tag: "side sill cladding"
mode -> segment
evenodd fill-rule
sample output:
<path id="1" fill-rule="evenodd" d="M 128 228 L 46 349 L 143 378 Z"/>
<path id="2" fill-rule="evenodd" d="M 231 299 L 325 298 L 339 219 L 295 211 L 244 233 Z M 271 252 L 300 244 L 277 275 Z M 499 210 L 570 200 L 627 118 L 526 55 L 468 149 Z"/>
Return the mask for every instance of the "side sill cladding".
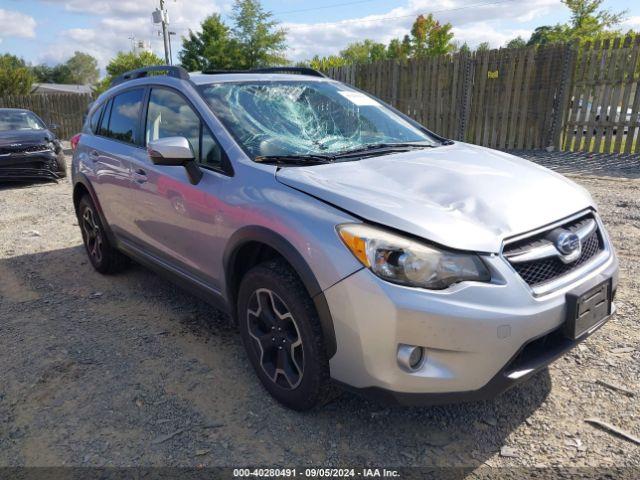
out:
<path id="1" fill-rule="evenodd" d="M 279 234 L 267 228 L 259 226 L 249 226 L 240 229 L 232 235 L 227 244 L 223 259 L 225 273 L 226 297 L 230 306 L 235 306 L 236 302 L 235 294 L 233 290 L 236 280 L 232 266 L 236 263 L 237 255 L 243 245 L 252 242 L 258 242 L 268 246 L 280 254 L 294 269 L 302 281 L 307 291 L 313 300 L 319 317 L 324 338 L 328 358 L 333 357 L 337 350 L 337 346 L 332 319 L 327 301 L 313 272 L 299 251 L 285 238 Z M 234 318 L 237 313 L 234 308 Z"/>

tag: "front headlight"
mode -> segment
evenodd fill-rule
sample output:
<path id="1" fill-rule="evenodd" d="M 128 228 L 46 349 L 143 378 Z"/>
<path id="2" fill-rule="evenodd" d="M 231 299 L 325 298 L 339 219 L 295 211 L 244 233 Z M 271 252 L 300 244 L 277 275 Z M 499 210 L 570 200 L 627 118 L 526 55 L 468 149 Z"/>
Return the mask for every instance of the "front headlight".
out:
<path id="1" fill-rule="evenodd" d="M 462 253 L 441 249 L 374 227 L 361 224 L 345 224 L 337 226 L 337 231 L 345 244 L 360 262 L 378 276 L 388 281 L 404 285 L 432 289 L 443 289 L 455 283 L 467 280 L 487 282 L 490 280 L 490 273 L 480 258 L 476 254 Z"/>

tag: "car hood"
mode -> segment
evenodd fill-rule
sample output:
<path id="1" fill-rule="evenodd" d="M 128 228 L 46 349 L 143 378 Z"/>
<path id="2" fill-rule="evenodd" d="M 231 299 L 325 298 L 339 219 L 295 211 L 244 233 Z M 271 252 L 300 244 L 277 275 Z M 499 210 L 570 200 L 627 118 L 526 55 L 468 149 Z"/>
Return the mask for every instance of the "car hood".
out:
<path id="1" fill-rule="evenodd" d="M 549 224 L 593 205 L 593 201 L 587 191 L 559 174 L 520 158 L 494 150 L 457 142 L 452 145 L 319 166 L 281 168 L 275 173 L 278 181 L 350 212 L 363 219 L 394 228 L 451 248 L 484 252 L 500 252 L 503 239 Z"/>
<path id="2" fill-rule="evenodd" d="M 0 131 L 0 146 L 4 146 L 14 144 L 38 144 L 44 142 L 51 141 L 55 138 L 49 130 L 12 130 L 8 131 Z"/>

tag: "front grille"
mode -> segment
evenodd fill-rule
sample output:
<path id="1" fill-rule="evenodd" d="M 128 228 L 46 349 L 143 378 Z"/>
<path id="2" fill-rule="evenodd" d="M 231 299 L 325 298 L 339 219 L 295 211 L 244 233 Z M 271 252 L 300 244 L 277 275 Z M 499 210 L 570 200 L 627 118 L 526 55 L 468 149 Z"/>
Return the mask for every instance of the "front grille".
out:
<path id="1" fill-rule="evenodd" d="M 48 146 L 44 144 L 39 144 L 35 145 L 23 145 L 12 147 L 14 146 L 0 146 L 0 155 L 4 154 L 19 153 L 24 153 L 37 152 L 42 151 L 49 150 Z"/>
<path id="2" fill-rule="evenodd" d="M 567 264 L 561 261 L 559 257 L 551 257 L 538 260 L 520 263 L 512 263 L 511 265 L 527 284 L 533 287 L 560 278 L 588 262 L 604 249 L 603 239 L 597 227 L 592 233 L 582 240 L 582 251 L 580 257 L 576 260 Z M 524 251 L 538 245 L 543 242 L 547 231 L 526 239 L 509 244 L 504 249 L 503 254 L 511 254 Z M 593 214 L 588 215 L 560 226 L 563 228 L 572 231 L 579 229 L 584 223 L 593 218 Z"/>

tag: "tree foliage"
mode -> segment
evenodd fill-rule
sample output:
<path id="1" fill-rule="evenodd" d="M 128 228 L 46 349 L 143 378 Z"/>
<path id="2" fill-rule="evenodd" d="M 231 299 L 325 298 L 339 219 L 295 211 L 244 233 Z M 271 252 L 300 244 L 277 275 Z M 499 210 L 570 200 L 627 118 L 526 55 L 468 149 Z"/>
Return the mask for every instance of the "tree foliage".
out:
<path id="1" fill-rule="evenodd" d="M 235 0 L 232 17 L 234 24 L 232 31 L 234 39 L 239 43 L 243 68 L 250 68 L 274 65 L 280 65 L 287 62 L 283 55 L 286 45 L 286 32 L 278 26 L 278 22 L 272 19 L 272 13 L 264 10 L 258 0 Z"/>
<path id="2" fill-rule="evenodd" d="M 349 45 L 344 49 L 340 51 L 340 56 L 348 63 L 369 63 L 383 60 L 387 58 L 386 46 L 382 44 L 369 39 L 366 39 L 360 42 L 355 42 Z"/>
<path id="3" fill-rule="evenodd" d="M 106 68 L 107 76 L 101 81 L 96 84 L 96 92 L 101 93 L 107 89 L 114 78 L 130 70 L 144 67 L 164 64 L 163 60 L 152 52 L 144 51 L 139 52 L 119 52 L 109 63 Z"/>
<path id="4" fill-rule="evenodd" d="M 578 42 L 619 36 L 621 32 L 616 28 L 625 17 L 626 11 L 614 13 L 601 7 L 604 0 L 560 0 L 571 10 L 571 16 L 568 23 L 551 26 L 541 26 L 535 29 L 526 45 L 542 45 L 550 43 L 569 42 Z"/>
<path id="5" fill-rule="evenodd" d="M 450 23 L 442 24 L 430 14 L 426 16 L 422 15 L 417 17 L 413 24 L 409 35 L 405 35 L 402 39 L 396 38 L 391 40 L 387 46 L 381 43 L 368 39 L 350 44 L 337 55 L 332 55 L 324 57 L 315 56 L 308 64 L 313 68 L 323 70 L 348 64 L 364 64 L 387 59 L 404 60 L 411 58 L 434 56 L 456 52 L 456 44 L 453 40 L 452 26 Z"/>
<path id="6" fill-rule="evenodd" d="M 179 57 L 182 66 L 191 71 L 219 69 L 245 69 L 266 66 L 280 65 L 288 63 L 284 55 L 286 35 L 284 30 L 280 29 L 277 22 L 272 19 L 272 14 L 264 10 L 258 0 L 235 0 L 232 17 L 233 27 L 228 27 L 217 13 L 206 18 L 201 25 L 201 31 L 197 32 L 189 31 L 187 38 L 183 37 L 183 44 Z"/>
<path id="7" fill-rule="evenodd" d="M 65 64 L 70 72 L 72 83 L 87 85 L 93 84 L 99 79 L 99 72 L 97 60 L 89 54 L 80 51 L 76 51 L 73 56 L 69 58 Z"/>
<path id="8" fill-rule="evenodd" d="M 443 25 L 434 18 L 432 14 L 425 16 L 420 14 L 416 19 L 411 29 L 412 43 L 412 53 L 414 57 L 435 56 L 453 52 L 455 47 L 452 41 L 454 36 L 452 32 L 452 25 L 449 23 Z"/>
<path id="9" fill-rule="evenodd" d="M 65 63 L 56 65 L 52 67 L 43 64 L 32 67 L 33 74 L 39 83 L 79 84 L 86 85 L 94 84 L 98 80 L 99 72 L 96 59 L 90 55 L 82 52 L 76 51 Z"/>
<path id="10" fill-rule="evenodd" d="M 0 55 L 0 96 L 7 95 L 17 95 L 30 93 L 34 78 L 33 74 L 29 68 L 22 59 L 10 54 Z"/>
<path id="11" fill-rule="evenodd" d="M 201 23 L 201 32 L 195 33 L 190 30 L 188 36 L 183 39 L 183 45 L 179 57 L 182 66 L 190 71 L 199 71 L 217 69 L 228 69 L 239 68 L 239 52 L 238 43 L 230 37 L 230 29 L 222 20 L 219 14 L 212 14 Z"/>
<path id="12" fill-rule="evenodd" d="M 141 51 L 139 52 L 119 52 L 109 63 L 106 67 L 106 71 L 111 78 L 116 77 L 130 70 L 144 67 L 164 64 L 164 61 L 154 53 L 147 51 Z"/>
<path id="13" fill-rule="evenodd" d="M 520 36 L 519 36 L 515 38 L 506 43 L 506 48 L 514 49 L 519 48 L 523 48 L 527 46 L 527 42 Z"/>
<path id="14" fill-rule="evenodd" d="M 52 67 L 44 64 L 32 67 L 32 72 L 35 78 L 38 83 L 50 83 L 69 84 L 73 83 L 71 77 L 72 77 L 70 69 L 64 64 L 60 64 Z"/>

